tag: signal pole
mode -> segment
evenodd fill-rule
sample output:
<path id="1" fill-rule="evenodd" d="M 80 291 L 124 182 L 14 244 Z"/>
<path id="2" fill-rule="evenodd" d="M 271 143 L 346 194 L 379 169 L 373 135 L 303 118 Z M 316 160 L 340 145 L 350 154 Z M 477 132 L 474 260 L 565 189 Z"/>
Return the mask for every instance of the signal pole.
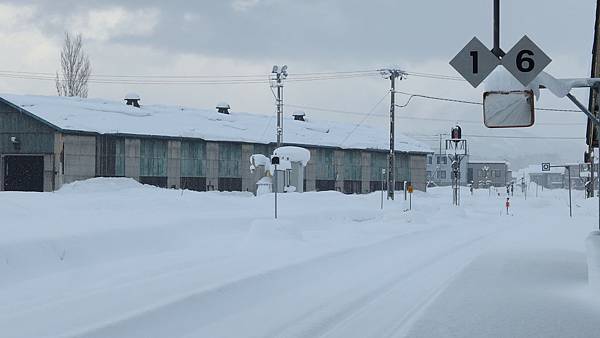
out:
<path id="1" fill-rule="evenodd" d="M 391 84 L 390 93 L 391 97 L 390 110 L 390 148 L 388 156 L 388 167 L 387 176 L 388 180 L 387 199 L 394 200 L 395 178 L 395 148 L 394 150 L 395 142 L 394 134 L 395 130 L 395 82 L 397 77 L 401 80 L 405 77 L 406 73 L 399 69 L 395 68 L 379 69 L 383 77 L 390 80 Z"/>
<path id="2" fill-rule="evenodd" d="M 288 75 L 287 70 L 287 64 L 280 68 L 279 66 L 275 65 L 272 70 L 272 75 L 271 80 L 276 82 L 271 82 L 271 88 L 276 87 L 277 89 L 276 103 L 277 109 L 277 147 L 281 147 L 283 140 L 283 80 L 287 78 Z"/>
<path id="3" fill-rule="evenodd" d="M 588 118 L 586 132 L 586 142 L 588 146 L 588 154 L 590 169 L 590 175 L 587 188 L 588 193 L 587 197 L 594 197 L 594 148 L 598 147 L 596 131 L 597 132 L 595 124 Z M 600 0 L 597 0 L 596 7 L 596 11 L 594 29 L 594 33 L 592 53 L 591 77 L 595 78 L 600 76 Z M 590 88 L 588 109 L 594 116 L 598 116 L 598 95 L 599 93 L 597 88 Z"/>

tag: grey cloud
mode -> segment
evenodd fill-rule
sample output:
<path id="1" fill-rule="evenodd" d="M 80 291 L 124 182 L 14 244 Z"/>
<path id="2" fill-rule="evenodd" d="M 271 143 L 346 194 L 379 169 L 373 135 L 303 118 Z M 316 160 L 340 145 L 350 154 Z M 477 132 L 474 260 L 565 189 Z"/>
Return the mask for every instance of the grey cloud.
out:
<path id="1" fill-rule="evenodd" d="M 404 60 L 412 62 L 435 58 L 447 59 L 475 34 L 485 43 L 491 44 L 491 1 L 469 0 L 446 1 L 432 0 L 413 1 L 315 0 L 268 0 L 259 2 L 242 11 L 234 9 L 233 1 L 113 1 L 83 1 L 30 1 L 40 7 L 36 24 L 44 25 L 51 34 L 59 34 L 64 30 L 60 20 L 48 21 L 50 17 L 63 17 L 95 7 L 120 6 L 132 9 L 154 7 L 159 9 L 161 18 L 154 35 L 143 37 L 115 37 L 114 42 L 145 45 L 158 49 L 223 57 L 255 59 L 273 58 L 291 60 L 320 60 L 334 58 L 339 61 L 370 64 L 385 61 Z M 577 51 L 581 46 L 581 37 L 590 42 L 594 11 L 593 2 L 573 1 L 567 6 L 561 2 L 504 0 L 503 5 L 503 46 L 506 50 L 525 32 L 546 49 L 556 53 Z M 590 17 L 588 21 L 575 18 Z"/>

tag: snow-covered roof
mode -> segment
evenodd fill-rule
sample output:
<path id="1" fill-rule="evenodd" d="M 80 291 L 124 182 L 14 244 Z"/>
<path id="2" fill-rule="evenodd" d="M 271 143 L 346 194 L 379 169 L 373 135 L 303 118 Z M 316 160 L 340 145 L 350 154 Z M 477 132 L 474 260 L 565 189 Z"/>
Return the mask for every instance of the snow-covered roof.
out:
<path id="1" fill-rule="evenodd" d="M 216 108 L 219 109 L 229 109 L 231 108 L 229 104 L 227 102 L 223 101 L 222 101 L 218 103 L 217 102 Z"/>
<path id="2" fill-rule="evenodd" d="M 173 137 L 198 138 L 209 141 L 225 141 L 269 144 L 276 141 L 275 127 L 276 123 L 275 114 L 267 115 L 237 112 L 229 114 L 220 114 L 213 109 L 195 109 L 183 107 L 158 105 L 144 105 L 140 108 L 125 105 L 121 102 L 99 99 L 86 99 L 71 97 L 39 96 L 0 94 L 1 98 L 46 122 L 62 130 L 73 131 L 93 132 L 101 134 L 125 134 Z M 321 120 L 297 121 L 286 117 L 283 123 L 284 131 L 283 138 L 285 143 L 290 144 L 338 147 L 348 149 L 389 149 L 389 136 L 384 126 L 377 128 L 369 126 Z M 400 152 L 431 153 L 431 149 L 426 145 L 406 136 L 396 133 L 395 149 Z"/>
<path id="3" fill-rule="evenodd" d="M 126 94 L 124 99 L 127 100 L 140 100 L 140 96 L 136 93 L 131 93 L 133 92 Z"/>

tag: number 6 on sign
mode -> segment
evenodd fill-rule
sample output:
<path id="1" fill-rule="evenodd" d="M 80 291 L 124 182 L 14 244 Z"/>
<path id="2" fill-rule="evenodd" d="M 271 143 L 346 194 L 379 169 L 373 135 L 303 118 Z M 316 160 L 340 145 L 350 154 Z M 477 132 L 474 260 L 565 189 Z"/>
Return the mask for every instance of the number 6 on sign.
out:
<path id="1" fill-rule="evenodd" d="M 535 78 L 552 60 L 526 36 L 524 36 L 502 59 L 502 64 L 519 82 L 525 86 L 529 85 Z"/>
<path id="2" fill-rule="evenodd" d="M 534 56 L 534 53 L 530 50 L 521 50 L 517 55 L 517 57 L 516 64 L 519 71 L 524 72 L 530 72 L 534 69 L 535 65 L 535 63 L 533 59 L 527 56 Z M 524 65 L 526 62 L 527 66 L 525 67 Z"/>

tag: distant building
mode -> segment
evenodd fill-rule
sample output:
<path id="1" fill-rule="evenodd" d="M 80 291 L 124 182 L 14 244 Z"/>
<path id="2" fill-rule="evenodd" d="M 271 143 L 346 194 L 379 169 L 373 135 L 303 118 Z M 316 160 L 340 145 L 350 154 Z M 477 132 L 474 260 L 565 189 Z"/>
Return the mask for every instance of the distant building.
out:
<path id="1" fill-rule="evenodd" d="M 467 171 L 467 181 L 472 184 L 476 188 L 492 186 L 499 187 L 506 186 L 506 184 L 512 181 L 512 173 L 509 169 L 509 163 L 505 161 L 469 160 Z"/>
<path id="2" fill-rule="evenodd" d="M 451 162 L 446 154 L 429 154 L 427 157 L 427 180 L 439 186 L 448 186 L 452 184 L 452 173 Z M 468 156 L 461 161 L 460 172 L 461 174 L 460 185 L 467 185 L 468 181 L 467 180 Z"/>
<path id="3" fill-rule="evenodd" d="M 565 182 L 564 173 L 565 169 L 562 167 L 554 167 L 550 168 L 550 171 L 542 171 L 541 163 L 534 165 L 530 165 L 525 169 L 529 176 L 529 181 L 537 184 L 547 189 L 564 188 L 569 182 Z"/>
<path id="4" fill-rule="evenodd" d="M 270 155 L 276 147 L 274 118 L 268 115 L 232 112 L 226 103 L 218 104 L 216 109 L 204 110 L 159 105 L 151 106 L 140 104 L 139 95 L 127 95 L 125 102 L 116 102 L 99 99 L 11 95 L 0 95 L 0 186 L 0 190 L 39 191 L 53 191 L 70 182 L 96 177 L 130 177 L 142 183 L 163 187 L 195 190 L 246 191 L 255 192 L 262 174 L 250 171 L 250 155 L 255 154 Z M 346 193 L 366 193 L 382 189 L 382 169 L 388 167 L 389 138 L 385 130 L 362 125 L 311 120 L 286 117 L 283 126 L 284 145 L 296 145 L 310 150 L 311 159 L 304 170 L 303 191 L 335 190 Z M 426 161 L 430 148 L 404 135 L 396 133 L 395 171 L 396 189 L 401 191 L 404 181 L 411 181 L 416 189 L 426 190 Z"/>

